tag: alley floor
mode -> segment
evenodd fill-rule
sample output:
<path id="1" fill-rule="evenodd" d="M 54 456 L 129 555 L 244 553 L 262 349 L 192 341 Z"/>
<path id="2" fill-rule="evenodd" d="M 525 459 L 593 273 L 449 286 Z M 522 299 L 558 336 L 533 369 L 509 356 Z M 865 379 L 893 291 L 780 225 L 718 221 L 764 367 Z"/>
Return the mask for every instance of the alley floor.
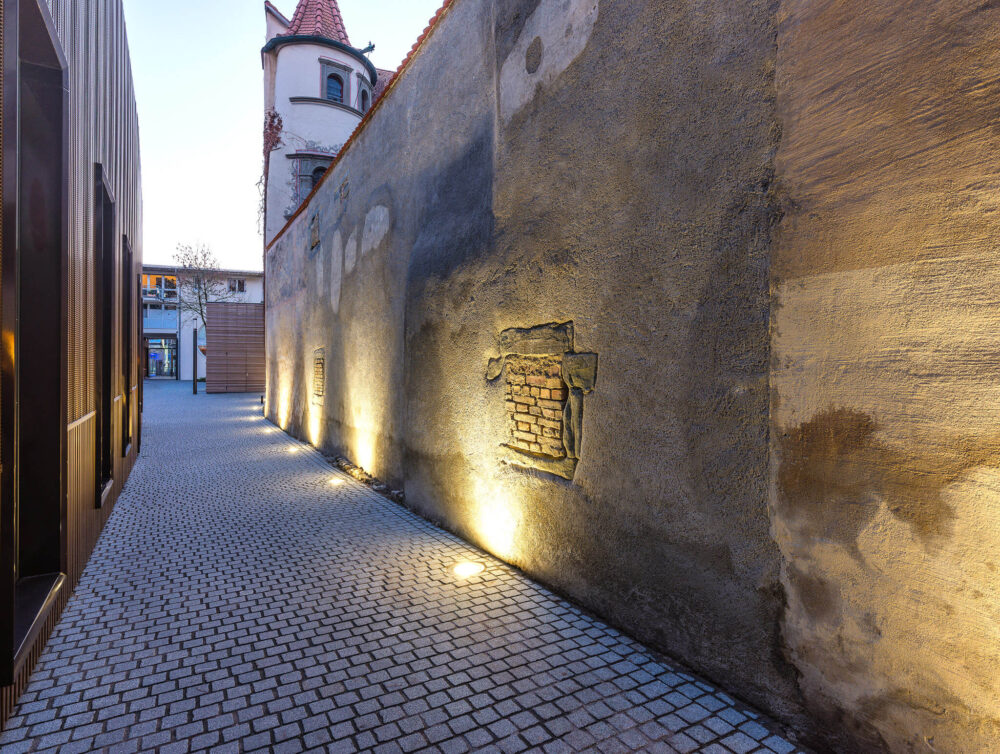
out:
<path id="1" fill-rule="evenodd" d="M 504 565 L 337 471 L 310 447 L 292 439 L 262 419 L 259 396 L 192 396 L 190 383 L 147 382 L 141 458 L 0 742 L 2 752 L 268 751 L 393 752 L 639 751 L 736 753 L 798 751 L 763 717 Z M 486 571 L 463 581 L 450 570 L 462 560 L 482 563 Z"/>

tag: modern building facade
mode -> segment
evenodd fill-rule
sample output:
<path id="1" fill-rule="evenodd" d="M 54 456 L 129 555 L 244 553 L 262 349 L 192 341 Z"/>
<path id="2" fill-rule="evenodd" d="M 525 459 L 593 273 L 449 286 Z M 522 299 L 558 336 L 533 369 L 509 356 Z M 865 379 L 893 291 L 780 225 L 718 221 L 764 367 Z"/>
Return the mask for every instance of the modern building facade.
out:
<path id="1" fill-rule="evenodd" d="M 81 572 L 137 457 L 141 441 L 141 386 L 139 366 L 138 286 L 142 255 L 142 219 L 138 124 L 121 0 L 2 0 L 2 262 L 0 266 L 0 578 L 0 720 L 6 719 Z"/>
<path id="2" fill-rule="evenodd" d="M 206 374 L 206 333 L 204 325 L 196 314 L 183 306 L 182 299 L 184 295 L 183 270 L 174 266 L 144 265 L 142 281 L 142 322 L 144 365 L 144 376 L 148 379 L 192 380 L 194 330 L 198 329 L 197 378 L 204 378 Z M 264 280 L 262 272 L 241 270 L 214 270 L 207 273 L 215 280 L 212 289 L 222 294 L 211 298 L 235 303 L 262 304 L 264 297 Z"/>
<path id="3" fill-rule="evenodd" d="M 364 54 L 373 48 L 359 49 L 351 44 L 336 0 L 300 0 L 291 19 L 287 19 L 271 2 L 265 2 L 266 44 L 262 51 L 266 116 L 265 131 L 265 241 L 269 242 L 310 192 L 378 96 L 390 74 L 375 68 Z"/>

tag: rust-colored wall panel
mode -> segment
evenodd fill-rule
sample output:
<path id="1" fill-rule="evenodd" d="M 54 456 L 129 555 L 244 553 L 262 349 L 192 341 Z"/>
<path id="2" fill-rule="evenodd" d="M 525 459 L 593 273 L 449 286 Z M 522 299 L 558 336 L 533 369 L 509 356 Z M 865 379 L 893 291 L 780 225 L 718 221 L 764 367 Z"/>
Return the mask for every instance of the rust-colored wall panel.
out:
<path id="1" fill-rule="evenodd" d="M 66 584 L 11 685 L 0 687 L 0 727 L 6 721 L 79 578 L 136 460 L 139 429 L 139 363 L 136 357 L 123 380 L 122 351 L 122 275 L 129 275 L 128 285 L 135 286 L 142 263 L 142 206 L 138 124 L 122 0 L 44 0 L 67 62 L 67 195 L 64 297 L 66 325 L 66 395 L 65 512 L 64 564 Z M 96 398 L 95 367 L 96 341 L 95 259 L 94 236 L 94 164 L 101 164 L 115 200 L 115 279 L 111 294 L 113 383 L 114 486 L 103 509 L 95 505 Z M 140 296 L 134 292 L 132 315 L 132 355 L 139 355 Z M 133 441 L 123 457 L 119 441 L 123 421 L 130 421 Z M 131 270 L 125 270 L 120 262 L 126 236 L 133 252 Z M 122 416 L 123 392 L 131 392 L 129 417 Z M 12 0 L 0 0 L 0 19 L 16 5 Z M 53 458 L 53 473 L 58 473 L 60 460 Z M 0 51 L 8 46 L 9 40 L 0 38 Z"/>

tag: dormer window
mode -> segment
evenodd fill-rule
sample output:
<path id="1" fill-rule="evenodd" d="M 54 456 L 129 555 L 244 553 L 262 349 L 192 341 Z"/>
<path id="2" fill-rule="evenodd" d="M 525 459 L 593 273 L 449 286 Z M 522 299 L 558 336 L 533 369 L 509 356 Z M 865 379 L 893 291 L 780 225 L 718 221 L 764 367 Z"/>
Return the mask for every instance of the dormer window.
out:
<path id="1" fill-rule="evenodd" d="M 329 74 L 326 79 L 326 99 L 336 102 L 343 103 L 344 99 L 344 83 L 342 78 L 336 74 Z"/>

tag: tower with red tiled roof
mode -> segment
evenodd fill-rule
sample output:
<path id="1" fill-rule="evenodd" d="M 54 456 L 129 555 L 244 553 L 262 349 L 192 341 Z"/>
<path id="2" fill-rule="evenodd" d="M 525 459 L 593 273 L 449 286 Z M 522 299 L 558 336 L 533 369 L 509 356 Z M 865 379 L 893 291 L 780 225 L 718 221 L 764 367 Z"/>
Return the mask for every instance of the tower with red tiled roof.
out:
<path id="1" fill-rule="evenodd" d="M 361 50 L 352 46 L 337 0 L 299 0 L 290 20 L 273 3 L 267 0 L 265 4 L 266 43 L 262 51 L 265 91 L 265 128 L 264 132 L 265 186 L 264 241 L 268 244 L 309 193 L 372 104 L 374 94 L 379 88 L 379 73 L 365 56 L 373 47 Z"/>
<path id="2" fill-rule="evenodd" d="M 308 35 L 319 36 L 339 41 L 347 45 L 351 45 L 338 4 L 335 0 L 301 0 L 298 5 L 288 27 L 287 35 Z"/>

